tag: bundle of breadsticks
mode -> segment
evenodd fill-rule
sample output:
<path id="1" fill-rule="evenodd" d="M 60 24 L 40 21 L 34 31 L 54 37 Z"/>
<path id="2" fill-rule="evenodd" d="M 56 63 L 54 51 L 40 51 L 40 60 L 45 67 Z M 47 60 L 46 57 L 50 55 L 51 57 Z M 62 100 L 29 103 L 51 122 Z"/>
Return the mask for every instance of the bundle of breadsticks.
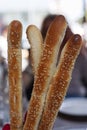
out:
<path id="1" fill-rule="evenodd" d="M 27 28 L 27 32 L 26 30 L 27 37 L 31 46 L 30 51 L 30 59 L 32 64 L 32 68 L 34 73 L 34 82 L 32 94 L 28 107 L 26 119 L 24 125 L 22 125 L 22 107 L 21 102 L 22 98 L 21 93 L 21 44 L 20 46 L 21 41 L 22 27 L 20 23 L 21 22 L 16 21 L 12 22 L 9 26 L 8 37 L 8 54 L 9 82 L 10 90 L 9 88 L 10 110 L 10 122 L 11 130 L 21 130 L 19 129 L 28 130 L 52 130 L 60 107 L 63 101 L 65 96 L 71 79 L 72 73 L 76 59 L 79 53 L 81 48 L 82 42 L 81 36 L 77 34 L 73 35 L 67 42 L 64 47 L 61 53 L 60 59 L 58 65 L 56 66 L 59 50 L 65 34 L 66 33 L 67 25 L 66 19 L 62 15 L 58 15 L 55 19 L 50 26 L 47 32 L 46 37 L 44 42 L 43 44 L 43 39 L 40 30 L 34 25 L 29 25 Z"/>

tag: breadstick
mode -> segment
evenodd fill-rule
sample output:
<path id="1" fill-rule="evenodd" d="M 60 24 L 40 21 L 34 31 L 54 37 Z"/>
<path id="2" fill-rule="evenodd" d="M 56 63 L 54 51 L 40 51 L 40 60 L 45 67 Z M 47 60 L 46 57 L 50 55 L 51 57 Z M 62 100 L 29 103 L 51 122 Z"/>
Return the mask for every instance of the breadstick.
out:
<path id="1" fill-rule="evenodd" d="M 35 75 L 34 89 L 33 90 L 30 102 L 26 119 L 24 126 L 24 130 L 37 130 L 38 128 L 39 121 L 40 121 L 43 109 L 46 95 L 50 81 L 54 72 L 54 69 L 56 65 L 58 50 L 59 52 L 59 48 L 64 36 L 66 29 L 67 25 L 66 21 L 64 17 L 60 15 L 61 16 L 56 17 L 54 21 L 52 23 L 48 30 L 45 41 L 45 45 L 43 49 L 43 54 L 41 58 L 40 62 L 37 69 L 37 73 Z"/>
<path id="2" fill-rule="evenodd" d="M 9 88 L 9 94 L 10 110 L 10 126 L 11 130 L 22 130 L 23 125 L 22 124 L 22 84 L 21 80 L 22 76 L 21 72 L 22 68 L 21 63 L 22 65 L 21 58 L 22 60 L 21 53 L 21 46 L 22 30 L 22 24 L 18 21 L 15 20 L 11 22 L 8 27 L 8 33 L 7 37 L 8 43 L 8 72 Z"/>
<path id="3" fill-rule="evenodd" d="M 28 26 L 28 27 L 26 32 L 28 40 L 31 46 L 30 52 L 29 56 L 30 54 L 30 59 L 32 67 L 33 72 L 35 73 L 37 69 L 38 64 L 39 64 L 43 49 L 43 39 L 40 31 L 35 25 L 32 25 Z"/>
<path id="4" fill-rule="evenodd" d="M 39 128 L 38 130 L 51 130 L 53 126 L 57 115 L 60 107 L 66 94 L 69 84 L 71 79 L 72 71 L 74 67 L 75 62 L 78 55 L 79 54 L 82 43 L 82 40 L 80 36 L 76 34 L 77 35 L 72 36 L 70 40 L 68 41 L 63 50 L 60 58 L 59 65 L 57 67 L 56 73 L 54 75 L 49 88 L 47 95 L 45 104 L 44 109 L 40 123 Z"/>

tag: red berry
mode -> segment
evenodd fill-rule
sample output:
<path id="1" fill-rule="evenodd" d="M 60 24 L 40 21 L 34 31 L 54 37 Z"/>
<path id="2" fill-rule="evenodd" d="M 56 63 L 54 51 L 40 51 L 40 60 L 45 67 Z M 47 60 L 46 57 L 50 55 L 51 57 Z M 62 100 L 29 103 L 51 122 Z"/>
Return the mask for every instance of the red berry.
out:
<path id="1" fill-rule="evenodd" d="M 10 130 L 10 124 L 5 124 L 3 128 L 1 129 L 4 130 Z"/>

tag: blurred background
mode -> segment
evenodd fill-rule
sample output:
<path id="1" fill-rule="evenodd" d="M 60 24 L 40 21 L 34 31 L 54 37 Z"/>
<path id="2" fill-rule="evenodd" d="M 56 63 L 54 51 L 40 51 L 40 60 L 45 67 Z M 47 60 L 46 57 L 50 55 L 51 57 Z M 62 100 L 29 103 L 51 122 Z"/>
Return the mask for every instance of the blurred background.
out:
<path id="1" fill-rule="evenodd" d="M 42 0 L 44 1 L 38 0 L 13 0 L 15 1 L 9 0 L 0 0 L 0 57 L 1 55 L 0 62 L 1 64 L 0 67 L 4 69 L 0 69 L 0 103 L 0 107 L 2 107 L 3 107 L 3 103 L 1 106 L 2 99 L 3 100 L 2 96 L 6 98 L 4 100 L 8 105 L 8 99 L 7 97 L 2 95 L 2 91 L 5 95 L 8 95 L 8 87 L 3 87 L 2 89 L 2 86 L 8 86 L 7 77 L 6 78 L 6 85 L 5 82 L 4 83 L 4 85 L 1 81 L 4 81 L 2 78 L 1 80 L 4 70 L 6 69 L 4 76 L 7 74 L 7 28 L 9 24 L 12 20 L 20 20 L 23 26 L 23 30 L 22 45 L 22 71 L 24 71 L 28 64 L 28 57 L 29 55 L 28 50 L 30 47 L 26 37 L 26 29 L 28 25 L 32 24 L 36 25 L 40 30 L 41 28 L 42 22 L 46 15 L 47 16 L 49 14 L 63 14 L 66 18 L 73 33 L 77 33 L 81 35 L 84 39 L 86 42 L 87 40 L 87 0 L 48 0 Z M 3 119 L 3 112 L 1 112 L 2 117 Z M 3 62 L 5 61 L 6 63 Z M 3 78 L 5 79 L 5 77 Z"/>
<path id="2" fill-rule="evenodd" d="M 87 26 L 85 25 L 87 15 L 86 17 L 87 12 L 86 8 L 87 4 L 87 0 L 73 0 L 72 2 L 69 0 L 43 0 L 45 1 L 37 0 L 14 0 L 16 1 L 8 0 L 0 0 L 0 36 L 4 36 L 0 38 L 0 48 L 2 52 L 3 56 L 7 57 L 6 52 L 7 54 L 7 45 L 4 38 L 6 36 L 7 26 L 12 20 L 16 19 L 21 21 L 23 25 L 23 31 L 22 48 L 24 49 L 29 48 L 29 44 L 26 41 L 26 36 L 25 31 L 26 33 L 26 27 L 30 24 L 35 24 L 39 29 L 41 26 L 41 24 L 45 16 L 50 13 L 53 14 L 64 14 L 68 21 L 72 29 L 75 33 L 80 33 L 78 34 L 84 35 L 84 34 L 87 29 L 83 29 L 85 28 L 82 26 Z M 23 52 L 26 58 L 27 54 L 24 52 Z M 1 42 L 3 41 L 4 43 Z M 23 67 L 24 69 L 24 64 Z M 85 20 L 84 18 L 85 16 Z"/>
<path id="3" fill-rule="evenodd" d="M 85 32 L 86 30 L 87 32 L 86 25 L 86 15 L 87 11 L 86 8 L 87 4 L 87 0 L 73 0 L 72 2 L 69 0 L 43 0 L 45 1 L 37 0 L 14 0 L 16 1 L 8 0 L 0 0 L 0 37 L 0 51 L 5 58 L 7 58 L 7 51 L 6 36 L 7 27 L 10 22 L 15 19 L 16 21 L 16 19 L 21 21 L 23 25 L 23 36 L 22 41 L 23 55 L 24 59 L 27 55 L 27 52 L 24 51 L 26 50 L 24 49 L 29 48 L 29 44 L 27 43 L 26 36 L 26 27 L 31 24 L 35 24 L 38 28 L 40 28 L 43 20 L 46 15 L 50 13 L 51 14 L 64 14 L 68 21 L 74 33 L 78 33 L 82 35 L 86 35 Z M 24 69 L 27 63 L 25 63 L 27 62 L 23 63 L 23 69 Z M 85 25 L 85 29 L 84 27 Z"/>

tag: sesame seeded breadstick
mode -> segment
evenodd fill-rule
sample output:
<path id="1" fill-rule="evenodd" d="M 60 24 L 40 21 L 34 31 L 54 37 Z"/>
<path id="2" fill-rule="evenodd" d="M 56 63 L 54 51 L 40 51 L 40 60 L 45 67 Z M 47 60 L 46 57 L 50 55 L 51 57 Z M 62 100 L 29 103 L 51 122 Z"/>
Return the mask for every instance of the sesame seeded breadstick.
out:
<path id="1" fill-rule="evenodd" d="M 15 20 L 11 22 L 8 27 L 8 33 L 7 37 L 8 43 L 8 72 L 9 88 L 9 95 L 10 111 L 10 129 L 13 130 L 22 130 L 23 125 L 22 124 L 22 84 L 21 80 L 22 76 L 21 71 L 22 71 L 22 67 L 21 64 L 22 66 L 21 58 L 22 60 L 21 53 L 21 46 L 22 30 L 22 24 L 18 21 Z"/>
<path id="2" fill-rule="evenodd" d="M 44 109 L 41 120 L 39 125 L 39 129 L 37 130 L 52 130 L 54 123 L 60 107 L 66 94 L 71 78 L 72 73 L 76 59 L 80 51 L 82 43 L 82 40 L 80 36 L 81 35 L 77 35 L 77 34 L 71 37 L 71 38 L 66 44 L 61 54 L 60 61 L 59 60 L 59 65 L 57 66 L 56 73 L 55 73 L 51 82 L 50 85 L 47 95 L 45 103 Z"/>
<path id="3" fill-rule="evenodd" d="M 43 53 L 35 75 L 34 87 L 31 98 L 29 105 L 29 106 L 26 119 L 24 126 L 24 130 L 36 130 L 38 129 L 39 121 L 40 121 L 43 109 L 46 95 L 49 85 L 51 79 L 55 69 L 57 60 L 57 55 L 59 50 L 60 44 L 61 44 L 66 30 L 67 24 L 67 23 L 64 17 L 60 15 L 61 16 L 56 17 L 54 21 L 52 23 L 48 30 L 45 41 L 45 45 L 43 49 Z"/>

